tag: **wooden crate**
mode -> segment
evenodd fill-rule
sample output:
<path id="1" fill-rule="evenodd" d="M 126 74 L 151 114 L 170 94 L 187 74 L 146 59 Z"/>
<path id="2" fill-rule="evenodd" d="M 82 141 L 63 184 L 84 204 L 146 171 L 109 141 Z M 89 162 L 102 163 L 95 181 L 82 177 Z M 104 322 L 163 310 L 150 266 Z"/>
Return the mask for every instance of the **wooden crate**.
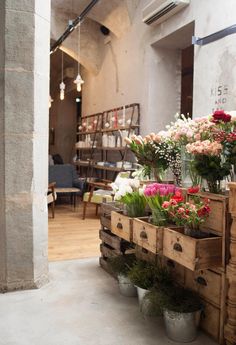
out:
<path id="1" fill-rule="evenodd" d="M 185 268 L 181 265 L 175 262 L 174 261 L 164 257 L 162 257 L 162 260 L 163 264 L 167 266 L 171 273 L 172 277 L 173 277 L 175 282 L 176 282 L 182 286 L 186 285 L 185 284 Z"/>
<path id="2" fill-rule="evenodd" d="M 132 243 L 133 237 L 133 218 L 131 218 L 122 214 L 123 213 L 119 212 L 112 211 L 111 214 L 111 230 L 113 234 L 115 234 L 121 238 L 126 239 L 124 240 L 131 241 Z"/>
<path id="3" fill-rule="evenodd" d="M 229 215 L 228 210 L 229 198 L 228 196 L 210 193 L 203 192 L 197 194 L 203 200 L 206 198 L 210 200 L 210 205 L 211 211 L 208 218 L 207 219 L 201 227 L 204 230 L 211 231 L 216 233 L 223 234 L 225 231 L 227 226 Z M 188 199 L 192 199 L 190 198 L 196 195 L 196 194 L 188 194 Z"/>
<path id="4" fill-rule="evenodd" d="M 112 270 L 109 264 L 108 263 L 106 258 L 100 257 L 99 259 L 99 263 L 100 265 L 104 270 L 115 278 L 117 279 L 116 275 L 115 274 Z"/>
<path id="5" fill-rule="evenodd" d="M 148 217 L 143 217 L 139 218 L 134 218 L 133 223 L 133 242 L 141 247 L 142 247 L 155 254 L 160 254 L 162 253 L 163 245 L 163 235 L 164 227 L 162 226 L 156 226 L 148 222 Z M 178 229 L 179 231 L 183 230 L 183 228 L 173 225 L 175 226 L 170 226 L 171 229 Z"/>
<path id="6" fill-rule="evenodd" d="M 195 270 L 204 269 L 221 266 L 222 262 L 222 237 L 212 237 L 201 239 L 197 239 L 183 234 L 176 230 L 166 228 L 164 229 L 163 248 L 163 255 L 171 259 L 188 268 L 193 271 Z"/>
<path id="7" fill-rule="evenodd" d="M 220 333 L 220 324 L 221 312 L 219 308 L 217 308 L 211 304 L 203 300 L 202 300 L 204 307 L 203 317 L 201 318 L 200 327 L 215 339 L 219 341 Z"/>
<path id="8" fill-rule="evenodd" d="M 109 216 L 105 216 L 101 215 L 100 218 L 101 225 L 102 227 L 107 229 L 111 229 L 111 217 Z"/>
<path id="9" fill-rule="evenodd" d="M 139 246 L 155 254 L 159 253 L 162 251 L 163 243 L 163 227 L 159 227 L 154 225 L 150 223 L 148 223 L 148 218 L 143 217 L 145 218 L 137 219 L 136 217 L 133 221 L 133 242 Z"/>
<path id="10" fill-rule="evenodd" d="M 213 304 L 217 307 L 221 307 L 222 289 L 222 279 L 221 275 L 214 272 L 210 270 L 204 270 L 196 271 L 194 272 L 187 269 L 186 268 L 185 277 L 185 286 L 195 291 L 202 297 L 207 301 Z"/>
<path id="11" fill-rule="evenodd" d="M 101 243 L 100 246 L 100 251 L 102 255 L 103 258 L 107 258 L 117 256 L 122 254 L 122 252 L 120 250 L 112 248 L 112 247 L 105 243 Z"/>
<path id="12" fill-rule="evenodd" d="M 137 259 L 139 259 L 150 262 L 155 263 L 157 259 L 157 255 L 156 255 L 153 253 L 144 248 L 137 245 L 135 247 L 135 255 Z"/>

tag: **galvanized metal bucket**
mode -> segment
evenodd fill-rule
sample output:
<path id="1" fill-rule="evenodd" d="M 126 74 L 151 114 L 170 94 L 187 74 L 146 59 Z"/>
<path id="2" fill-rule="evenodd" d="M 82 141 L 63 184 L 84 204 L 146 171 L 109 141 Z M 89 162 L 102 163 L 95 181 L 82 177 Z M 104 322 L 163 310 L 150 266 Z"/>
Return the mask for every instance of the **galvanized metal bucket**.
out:
<path id="1" fill-rule="evenodd" d="M 167 337 L 176 342 L 185 343 L 193 341 L 197 336 L 197 330 L 199 325 L 201 314 L 201 310 L 190 313 L 181 313 L 175 312 L 168 310 L 164 310 L 164 319 L 166 330 Z"/>
<path id="2" fill-rule="evenodd" d="M 129 297 L 136 297 L 137 295 L 137 289 L 132 283 L 129 278 L 123 275 L 118 275 L 117 278 L 118 278 L 119 286 L 120 293 L 124 296 Z"/>
<path id="3" fill-rule="evenodd" d="M 138 295 L 138 299 L 140 307 L 142 307 L 142 303 L 145 296 L 149 291 L 149 290 L 144 289 L 137 286 L 136 285 Z"/>

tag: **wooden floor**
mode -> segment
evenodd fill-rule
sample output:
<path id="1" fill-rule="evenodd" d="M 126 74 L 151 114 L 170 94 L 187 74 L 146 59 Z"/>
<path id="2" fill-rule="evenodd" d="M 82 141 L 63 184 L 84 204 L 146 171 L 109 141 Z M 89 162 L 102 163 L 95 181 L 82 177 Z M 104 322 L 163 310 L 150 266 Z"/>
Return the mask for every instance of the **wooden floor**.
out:
<path id="1" fill-rule="evenodd" d="M 100 223 L 99 218 L 95 216 L 95 210 L 94 205 L 88 208 L 86 219 L 82 220 L 81 216 L 82 212 L 82 207 L 81 203 L 75 212 L 70 205 L 56 205 L 55 212 L 55 219 L 51 218 L 51 211 L 49 208 L 49 245 L 48 249 L 49 261 L 55 261 L 85 258 L 99 256 L 100 252 L 99 246 L 100 244 L 99 235 Z"/>

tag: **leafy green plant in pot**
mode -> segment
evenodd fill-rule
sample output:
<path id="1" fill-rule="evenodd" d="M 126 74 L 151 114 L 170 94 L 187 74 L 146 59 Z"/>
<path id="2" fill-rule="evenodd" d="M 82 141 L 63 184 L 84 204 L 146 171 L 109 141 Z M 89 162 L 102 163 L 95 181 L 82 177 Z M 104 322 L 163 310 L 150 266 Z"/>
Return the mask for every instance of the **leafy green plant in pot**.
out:
<path id="1" fill-rule="evenodd" d="M 148 300 L 151 307 L 151 311 L 152 315 L 159 315 L 163 314 L 167 335 L 171 340 L 182 343 L 193 341 L 196 337 L 201 314 L 203 308 L 199 296 L 192 291 L 173 284 L 158 286 L 150 291 L 144 298 Z"/>
<path id="2" fill-rule="evenodd" d="M 119 289 L 121 294 L 128 297 L 133 297 L 137 296 L 137 290 L 136 288 L 128 276 L 130 270 L 134 264 L 134 263 L 136 259 L 134 255 L 132 254 L 127 254 L 116 256 L 108 258 L 108 262 L 112 270 L 117 276 L 117 277 L 119 284 Z"/>
<path id="3" fill-rule="evenodd" d="M 137 288 L 140 307 L 142 308 L 142 303 L 144 296 L 158 283 L 164 285 L 164 282 L 171 282 L 171 277 L 166 267 L 162 266 L 161 262 L 154 264 L 142 260 L 138 260 L 129 271 L 128 275 L 131 281 Z"/>

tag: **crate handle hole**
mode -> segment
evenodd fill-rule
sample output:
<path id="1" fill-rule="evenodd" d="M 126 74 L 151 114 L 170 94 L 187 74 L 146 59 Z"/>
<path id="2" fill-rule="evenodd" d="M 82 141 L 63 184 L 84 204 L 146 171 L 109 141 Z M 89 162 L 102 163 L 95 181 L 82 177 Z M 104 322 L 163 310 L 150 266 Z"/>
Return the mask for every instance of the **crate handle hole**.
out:
<path id="1" fill-rule="evenodd" d="M 123 229 L 123 227 L 122 223 L 118 222 L 120 223 L 117 223 L 117 228 L 119 229 Z"/>
<path id="2" fill-rule="evenodd" d="M 207 283 L 205 279 L 204 278 L 199 276 L 200 277 L 198 277 L 194 280 L 199 284 L 203 286 L 207 286 Z"/>
<path id="3" fill-rule="evenodd" d="M 141 231 L 140 236 L 140 238 L 145 239 L 149 238 L 148 237 L 146 232 L 145 231 Z"/>
<path id="4" fill-rule="evenodd" d="M 179 252 L 183 252 L 182 246 L 178 243 L 175 243 L 173 247 L 174 250 Z"/>

